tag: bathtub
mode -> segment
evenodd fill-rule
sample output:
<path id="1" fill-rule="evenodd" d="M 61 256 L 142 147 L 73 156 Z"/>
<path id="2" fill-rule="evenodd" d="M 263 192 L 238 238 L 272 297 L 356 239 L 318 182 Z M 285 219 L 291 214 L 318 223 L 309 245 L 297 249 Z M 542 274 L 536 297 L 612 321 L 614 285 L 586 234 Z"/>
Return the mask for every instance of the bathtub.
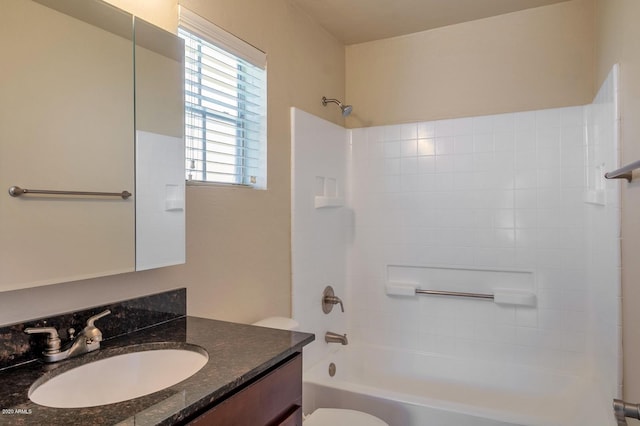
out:
<path id="1" fill-rule="evenodd" d="M 303 410 L 305 414 L 322 407 L 347 408 L 363 411 L 379 417 L 392 426 L 495 426 L 518 425 L 545 426 L 616 426 L 610 406 L 611 401 L 601 396 L 593 382 L 583 377 L 567 375 L 522 366 L 456 359 L 421 353 L 400 351 L 385 347 L 350 345 L 333 352 L 309 368 L 305 366 L 303 377 Z M 330 362 L 337 368 L 332 378 L 328 372 Z"/>

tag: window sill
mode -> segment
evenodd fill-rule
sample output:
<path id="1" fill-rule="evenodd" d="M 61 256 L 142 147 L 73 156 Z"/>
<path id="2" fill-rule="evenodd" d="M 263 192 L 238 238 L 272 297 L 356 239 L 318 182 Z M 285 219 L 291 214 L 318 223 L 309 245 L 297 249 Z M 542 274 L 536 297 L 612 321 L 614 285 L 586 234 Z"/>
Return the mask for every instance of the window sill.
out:
<path id="1" fill-rule="evenodd" d="M 210 187 L 229 188 L 250 189 L 254 189 L 258 190 L 263 189 L 267 188 L 259 188 L 249 185 L 240 184 L 236 184 L 217 182 L 211 182 L 199 181 L 185 180 L 186 186 L 201 187 Z"/>

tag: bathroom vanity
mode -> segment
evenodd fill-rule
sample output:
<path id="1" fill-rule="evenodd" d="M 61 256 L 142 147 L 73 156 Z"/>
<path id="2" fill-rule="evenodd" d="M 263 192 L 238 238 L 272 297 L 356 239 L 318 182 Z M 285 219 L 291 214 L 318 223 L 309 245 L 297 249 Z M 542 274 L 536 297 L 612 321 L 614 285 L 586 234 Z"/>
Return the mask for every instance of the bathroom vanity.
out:
<path id="1" fill-rule="evenodd" d="M 151 311 L 134 300 L 90 309 L 90 314 L 107 308 L 113 313 L 95 323 L 100 326 L 105 337 L 99 350 L 60 362 L 47 364 L 38 359 L 0 369 L 0 401 L 3 411 L 2 424 L 32 424 L 65 425 L 82 423 L 96 425 L 232 425 L 301 425 L 302 359 L 302 347 L 314 340 L 313 334 L 287 331 L 185 316 L 175 312 L 166 317 L 166 312 Z M 200 348 L 209 356 L 206 364 L 192 376 L 174 385 L 144 396 L 107 405 L 79 408 L 55 408 L 39 405 L 29 400 L 29 390 L 35 382 L 42 382 L 81 365 L 122 354 L 150 350 L 181 348 L 187 346 Z M 24 327 L 43 325 L 40 321 L 16 325 L 0 330 L 4 336 L 11 334 L 21 336 Z M 112 338 L 108 337 L 110 333 L 117 333 L 126 316 L 134 326 L 144 328 Z M 111 372 L 105 371 L 87 378 L 98 390 Z M 86 318 L 87 312 L 47 320 L 48 325 L 62 324 L 70 318 Z M 24 342 L 28 341 L 30 346 L 37 345 L 41 337 L 31 335 L 21 342 L 14 342 L 17 350 L 24 349 Z M 185 290 L 178 290 L 177 296 L 174 292 L 146 297 L 147 301 L 167 296 L 174 301 L 181 298 Z M 0 355 L 5 361 L 11 358 L 5 351 L 12 343 L 5 341 L 0 346 Z M 159 324 L 149 326 L 139 318 L 150 316 Z M 13 360 L 20 360 L 20 356 L 13 356 Z"/>
<path id="2" fill-rule="evenodd" d="M 203 413 L 188 424 L 192 425 L 223 425 L 228 424 L 293 426 L 302 424 L 302 357 L 299 353 L 269 371 L 261 378 L 227 399 Z"/>

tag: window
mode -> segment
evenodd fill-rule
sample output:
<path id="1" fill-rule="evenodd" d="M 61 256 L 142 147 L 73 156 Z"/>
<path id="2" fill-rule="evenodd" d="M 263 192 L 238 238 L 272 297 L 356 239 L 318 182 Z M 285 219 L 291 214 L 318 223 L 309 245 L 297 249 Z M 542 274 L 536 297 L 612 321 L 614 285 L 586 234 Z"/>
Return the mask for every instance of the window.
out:
<path id="1" fill-rule="evenodd" d="M 191 181 L 225 183 L 249 186 L 257 188 L 266 188 L 266 54 L 191 12 L 181 7 L 178 35 L 185 40 L 185 128 L 186 150 L 186 180 Z"/>

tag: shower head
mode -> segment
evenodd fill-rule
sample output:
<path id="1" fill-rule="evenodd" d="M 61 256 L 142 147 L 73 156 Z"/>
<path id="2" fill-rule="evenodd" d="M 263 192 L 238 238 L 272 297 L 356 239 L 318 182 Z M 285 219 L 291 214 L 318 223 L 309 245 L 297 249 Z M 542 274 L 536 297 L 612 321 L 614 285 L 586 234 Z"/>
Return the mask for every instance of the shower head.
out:
<path id="1" fill-rule="evenodd" d="M 346 117 L 350 114 L 351 114 L 353 107 L 350 105 L 343 105 L 341 102 L 336 99 L 328 99 L 324 96 L 322 99 L 322 105 L 325 106 L 329 103 L 336 103 L 340 108 L 342 112 L 342 117 Z"/>

